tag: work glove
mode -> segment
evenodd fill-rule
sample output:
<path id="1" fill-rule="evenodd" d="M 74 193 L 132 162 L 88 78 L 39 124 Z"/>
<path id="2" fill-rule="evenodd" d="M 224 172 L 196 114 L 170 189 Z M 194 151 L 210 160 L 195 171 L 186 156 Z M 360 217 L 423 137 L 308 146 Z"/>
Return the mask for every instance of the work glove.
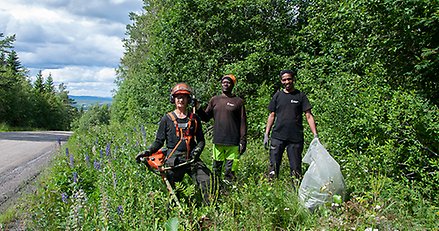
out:
<path id="1" fill-rule="evenodd" d="M 192 150 L 191 157 L 196 160 L 199 159 L 200 156 L 202 152 L 202 148 L 198 147 L 196 147 Z"/>
<path id="2" fill-rule="evenodd" d="M 263 143 L 266 150 L 270 149 L 269 148 L 269 138 L 268 134 L 264 134 L 264 138 Z"/>
<path id="3" fill-rule="evenodd" d="M 314 139 L 319 139 L 318 136 L 318 134 L 314 134 Z"/>
<path id="4" fill-rule="evenodd" d="M 246 150 L 246 143 L 245 142 L 241 142 L 239 146 L 239 154 L 242 155 Z"/>
<path id="5" fill-rule="evenodd" d="M 141 162 L 141 158 L 142 158 L 146 157 L 150 155 L 150 151 L 148 150 L 144 150 L 146 151 L 142 151 L 137 154 L 136 158 L 136 162 L 140 163 Z"/>

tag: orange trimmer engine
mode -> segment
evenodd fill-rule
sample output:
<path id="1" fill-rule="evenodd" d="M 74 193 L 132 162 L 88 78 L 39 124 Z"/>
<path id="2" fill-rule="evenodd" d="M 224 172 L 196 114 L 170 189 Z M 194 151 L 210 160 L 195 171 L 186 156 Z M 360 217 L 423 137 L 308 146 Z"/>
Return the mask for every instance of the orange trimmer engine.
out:
<path id="1" fill-rule="evenodd" d="M 165 155 L 162 150 L 161 148 L 160 150 L 152 154 L 146 158 L 148 166 L 154 170 L 160 171 L 160 167 L 164 164 L 165 160 Z"/>

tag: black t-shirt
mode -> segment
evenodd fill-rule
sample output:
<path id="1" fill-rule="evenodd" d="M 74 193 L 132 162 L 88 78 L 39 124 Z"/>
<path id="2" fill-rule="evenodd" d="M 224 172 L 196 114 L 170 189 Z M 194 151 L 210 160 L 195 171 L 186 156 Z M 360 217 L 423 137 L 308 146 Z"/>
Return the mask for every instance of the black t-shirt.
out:
<path id="1" fill-rule="evenodd" d="M 240 97 L 236 96 L 229 97 L 224 94 L 220 94 L 211 98 L 205 111 L 201 110 L 197 110 L 197 113 L 203 121 L 207 122 L 214 117 L 213 140 L 214 144 L 237 146 L 241 143 L 246 144 L 247 126 L 247 118 L 243 100 Z"/>
<path id="2" fill-rule="evenodd" d="M 170 152 L 176 146 L 180 139 L 180 137 L 177 137 L 175 124 L 170 117 L 166 113 L 162 118 L 160 122 L 155 141 L 151 145 L 149 149 L 153 153 L 159 150 L 163 145 L 166 140 L 166 147 Z M 205 145 L 205 140 L 204 135 L 202 130 L 201 121 L 197 115 L 193 114 L 193 120 L 190 126 L 190 133 L 193 137 L 190 142 L 190 149 L 189 151 L 193 150 L 196 146 L 201 148 L 201 151 Z M 183 129 L 183 132 L 186 132 L 189 120 L 189 115 L 183 119 L 178 118 L 173 111 L 174 118 L 175 117 L 179 127 Z M 175 152 L 178 153 L 187 153 L 186 141 L 182 141 L 178 146 Z M 194 125 L 196 120 L 196 126 Z"/>
<path id="3" fill-rule="evenodd" d="M 296 89 L 291 93 L 286 93 L 282 90 L 275 93 L 270 102 L 268 108 L 270 112 L 276 112 L 276 118 L 271 136 L 276 139 L 285 140 L 293 142 L 304 142 L 303 133 L 303 123 L 302 125 L 303 112 L 311 109 L 312 107 L 308 99 L 304 93 Z"/>

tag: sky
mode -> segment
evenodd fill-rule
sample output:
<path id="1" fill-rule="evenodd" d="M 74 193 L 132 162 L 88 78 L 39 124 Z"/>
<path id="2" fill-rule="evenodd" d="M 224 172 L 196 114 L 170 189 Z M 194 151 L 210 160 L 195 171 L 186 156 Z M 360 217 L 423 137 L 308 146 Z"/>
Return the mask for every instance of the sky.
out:
<path id="1" fill-rule="evenodd" d="M 123 55 L 124 49 L 122 40 L 126 37 L 126 26 L 132 23 L 129 18 L 129 12 L 142 13 L 143 0 L 0 0 L 0 31 L 5 37 L 15 34 L 16 40 L 13 44 L 22 65 L 30 71 L 29 75 L 33 81 L 37 73 L 41 70 L 44 78 L 48 78 L 50 73 L 56 86 L 61 83 L 65 84 L 70 95 L 112 97 L 116 88 L 114 81 L 116 75 L 115 70 L 118 66 Z"/>

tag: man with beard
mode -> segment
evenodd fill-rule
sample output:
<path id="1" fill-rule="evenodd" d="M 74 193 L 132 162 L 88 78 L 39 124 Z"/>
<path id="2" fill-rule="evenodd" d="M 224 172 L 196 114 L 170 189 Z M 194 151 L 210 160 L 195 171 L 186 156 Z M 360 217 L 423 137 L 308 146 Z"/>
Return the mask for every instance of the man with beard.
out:
<path id="1" fill-rule="evenodd" d="M 282 90 L 276 92 L 273 96 L 268 106 L 269 113 L 264 136 L 264 145 L 266 149 L 270 148 L 270 163 L 268 176 L 270 180 L 278 176 L 284 150 L 286 148 L 290 166 L 290 175 L 293 181 L 298 181 L 302 175 L 302 171 L 301 167 L 302 161 L 302 153 L 304 145 L 304 137 L 302 119 L 303 112 L 304 113 L 311 130 L 316 139 L 317 135 L 316 125 L 311 110 L 312 107 L 306 95 L 294 87 L 296 79 L 296 73 L 291 70 L 282 70 L 280 73 L 280 79 L 283 86 Z M 274 127 L 271 136 L 271 145 L 269 145 L 269 138 L 271 129 L 274 123 Z"/>

